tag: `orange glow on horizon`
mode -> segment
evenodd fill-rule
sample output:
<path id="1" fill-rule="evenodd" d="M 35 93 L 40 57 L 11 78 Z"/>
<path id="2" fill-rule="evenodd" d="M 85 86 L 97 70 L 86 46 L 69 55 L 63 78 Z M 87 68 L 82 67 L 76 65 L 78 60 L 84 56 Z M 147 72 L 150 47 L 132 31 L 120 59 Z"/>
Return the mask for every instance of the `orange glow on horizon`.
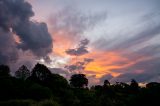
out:
<path id="1" fill-rule="evenodd" d="M 129 70 L 129 66 L 130 67 L 138 62 L 143 61 L 151 58 L 146 57 L 136 58 L 133 60 L 131 60 L 121 55 L 120 52 L 115 51 L 111 51 L 109 52 L 92 52 L 86 55 L 86 58 L 93 58 L 94 60 L 94 61 L 88 64 L 85 69 L 87 71 L 95 73 L 97 78 L 99 78 L 106 74 L 110 74 L 114 76 L 115 77 L 121 74 L 122 73 L 115 72 L 112 70 L 123 70 L 124 68 L 128 68 Z M 140 70 L 139 71 L 140 73 Z"/>

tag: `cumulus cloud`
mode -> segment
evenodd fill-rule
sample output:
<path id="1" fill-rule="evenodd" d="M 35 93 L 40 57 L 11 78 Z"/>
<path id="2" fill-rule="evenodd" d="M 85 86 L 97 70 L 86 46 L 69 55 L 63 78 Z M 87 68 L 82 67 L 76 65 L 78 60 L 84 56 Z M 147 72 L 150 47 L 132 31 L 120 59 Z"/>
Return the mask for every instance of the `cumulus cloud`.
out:
<path id="1" fill-rule="evenodd" d="M 4 64 L 17 61 L 18 57 L 18 51 L 15 44 L 14 39 L 11 33 L 9 32 L 4 31 L 0 26 L 0 64 Z"/>
<path id="2" fill-rule="evenodd" d="M 25 51 L 30 51 L 34 56 L 39 57 L 43 57 L 50 53 L 52 49 L 52 39 L 48 31 L 47 25 L 44 23 L 40 23 L 35 21 L 31 21 L 30 17 L 34 16 L 34 12 L 32 11 L 32 7 L 29 3 L 24 0 L 0 0 L 0 42 L 0 53 L 1 63 L 5 64 L 11 61 L 11 60 L 15 60 L 21 57 L 19 52 L 22 51 L 27 52 Z M 18 43 L 16 43 L 15 39 L 12 37 L 15 35 L 19 38 L 20 42 Z"/>
<path id="3" fill-rule="evenodd" d="M 52 48 L 52 39 L 49 33 L 48 34 L 48 30 L 47 27 L 45 23 L 31 22 L 29 23 L 22 23 L 14 28 L 14 30 L 19 37 L 20 37 L 22 41 L 23 42 L 19 44 L 18 47 L 24 50 L 31 50 L 35 55 L 40 56 L 44 56 L 49 53 L 51 52 Z"/>

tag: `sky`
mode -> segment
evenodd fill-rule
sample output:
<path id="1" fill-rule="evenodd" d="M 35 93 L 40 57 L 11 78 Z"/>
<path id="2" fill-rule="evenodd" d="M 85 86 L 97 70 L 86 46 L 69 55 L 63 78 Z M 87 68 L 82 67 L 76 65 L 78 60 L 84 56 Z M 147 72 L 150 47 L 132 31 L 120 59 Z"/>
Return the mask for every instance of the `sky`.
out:
<path id="1" fill-rule="evenodd" d="M 118 82 L 129 82 L 134 79 L 141 83 L 156 81 L 160 81 L 160 32 L 160 0 L 92 0 L 0 0 L 0 64 L 9 64 L 13 72 L 18 69 L 18 67 L 24 64 L 31 68 L 38 62 L 47 65 L 53 73 L 57 73 L 69 79 L 72 74 L 79 73 L 86 74 L 90 84 L 102 84 L 105 79 L 106 79 L 113 83 Z"/>

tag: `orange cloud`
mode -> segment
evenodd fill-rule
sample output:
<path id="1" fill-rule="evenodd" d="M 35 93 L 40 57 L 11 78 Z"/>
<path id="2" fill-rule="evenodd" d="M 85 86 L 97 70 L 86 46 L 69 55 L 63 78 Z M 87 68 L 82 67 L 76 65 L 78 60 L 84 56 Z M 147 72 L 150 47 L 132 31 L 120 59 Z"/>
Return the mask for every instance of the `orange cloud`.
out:
<path id="1" fill-rule="evenodd" d="M 87 74 L 91 73 L 96 74 L 96 77 L 99 78 L 106 74 L 111 74 L 115 77 L 121 74 L 122 73 L 114 72 L 112 71 L 115 70 L 121 70 L 125 68 L 128 68 L 133 65 L 137 63 L 138 62 L 143 61 L 150 58 L 146 57 L 135 58 L 134 60 L 132 60 L 128 58 L 123 56 L 120 52 L 114 51 L 106 52 L 100 51 L 98 52 L 91 52 L 90 54 L 83 56 L 86 57 L 93 58 L 94 60 L 94 61 L 90 63 L 86 66 L 86 70 L 85 68 Z"/>

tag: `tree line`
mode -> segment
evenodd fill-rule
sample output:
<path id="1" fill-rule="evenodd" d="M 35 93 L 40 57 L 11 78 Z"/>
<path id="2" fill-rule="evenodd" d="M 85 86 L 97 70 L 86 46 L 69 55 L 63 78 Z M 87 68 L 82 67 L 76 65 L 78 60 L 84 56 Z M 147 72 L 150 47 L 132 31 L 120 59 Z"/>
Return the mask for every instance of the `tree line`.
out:
<path id="1" fill-rule="evenodd" d="M 106 78 L 103 85 L 95 85 L 89 88 L 88 87 L 88 80 L 85 74 L 76 74 L 72 75 L 69 81 L 68 81 L 63 77 L 58 74 L 51 73 L 51 72 L 45 65 L 37 63 L 31 71 L 27 67 L 23 65 L 16 71 L 14 76 L 10 74 L 10 68 L 6 65 L 0 65 L 0 106 L 143 106 L 141 105 L 150 106 L 159 106 L 160 104 L 159 100 L 160 96 L 160 83 L 156 82 L 152 82 L 148 83 L 145 87 L 140 87 L 136 80 L 132 79 L 130 84 L 122 82 L 118 82 L 114 84 L 110 84 L 110 83 Z"/>

